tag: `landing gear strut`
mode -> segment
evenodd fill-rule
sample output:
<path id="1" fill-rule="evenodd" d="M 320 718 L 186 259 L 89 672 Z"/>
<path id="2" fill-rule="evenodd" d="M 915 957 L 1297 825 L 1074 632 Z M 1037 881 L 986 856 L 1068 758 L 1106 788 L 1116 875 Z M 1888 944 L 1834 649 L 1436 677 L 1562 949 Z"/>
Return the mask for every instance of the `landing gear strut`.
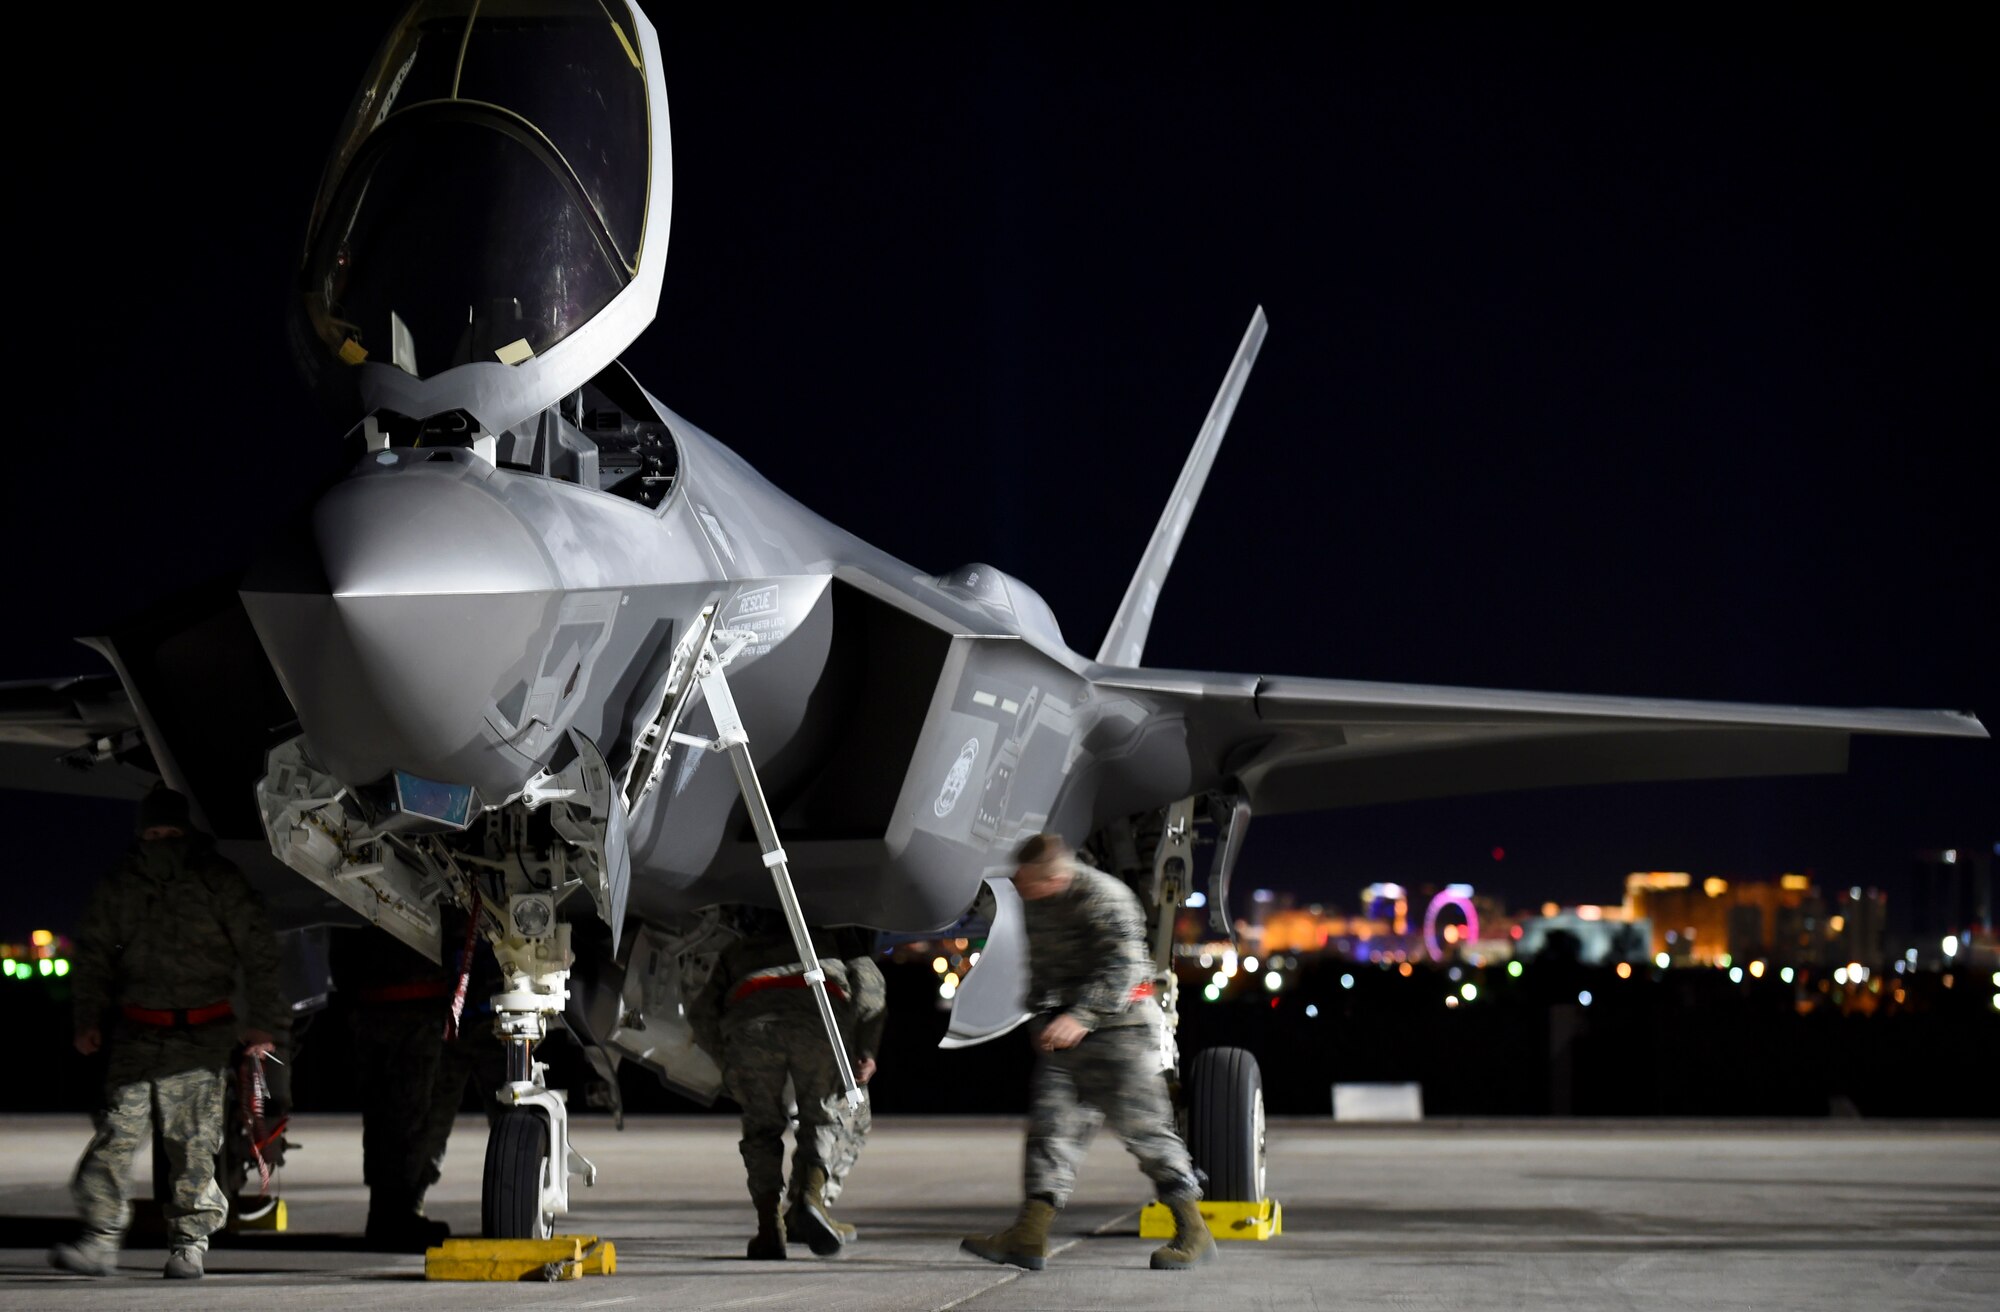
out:
<path id="1" fill-rule="evenodd" d="M 1209 1048 L 1182 1060 L 1177 1042 L 1179 993 L 1173 966 L 1175 920 L 1192 887 L 1192 859 L 1195 842 L 1196 798 L 1174 802 L 1161 815 L 1149 879 L 1142 873 L 1136 883 L 1154 918 L 1151 943 L 1154 971 L 1154 995 L 1165 1016 L 1162 1066 L 1178 1090 L 1187 1147 L 1196 1170 L 1206 1179 L 1201 1212 L 1218 1238 L 1268 1238 L 1281 1231 L 1280 1209 L 1268 1196 L 1266 1123 L 1260 1067 L 1251 1052 L 1233 1047 Z M 1216 928 L 1229 932 L 1226 905 L 1229 876 L 1247 824 L 1248 808 L 1232 798 L 1210 806 L 1222 837 L 1209 882 Z M 1166 1208 L 1156 1202 L 1142 1212 L 1141 1235 L 1170 1238 L 1174 1226 Z M 1108 836 L 1129 869 L 1141 858 L 1138 837 L 1130 829 Z"/>
<path id="2" fill-rule="evenodd" d="M 570 1175 L 579 1173 L 595 1184 L 596 1166 L 571 1147 L 565 1094 L 546 1085 L 547 1066 L 534 1058 L 535 1045 L 546 1037 L 550 1018 L 561 1014 L 568 1000 L 567 979 L 572 960 L 569 924 L 551 922 L 545 898 L 514 897 L 505 917 L 505 933 L 493 945 L 506 984 L 492 999 L 495 1035 L 506 1044 L 508 1081 L 497 1093 L 504 1111 L 490 1132 L 482 1188 L 482 1227 L 486 1238 L 544 1238 L 552 1235 L 556 1217 L 568 1212 Z"/>

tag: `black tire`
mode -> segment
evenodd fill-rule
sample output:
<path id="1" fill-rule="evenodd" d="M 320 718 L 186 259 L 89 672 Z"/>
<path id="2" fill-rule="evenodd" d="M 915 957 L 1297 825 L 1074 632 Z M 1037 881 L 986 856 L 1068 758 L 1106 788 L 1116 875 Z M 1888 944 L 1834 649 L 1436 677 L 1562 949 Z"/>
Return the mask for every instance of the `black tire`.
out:
<path id="1" fill-rule="evenodd" d="M 1189 1065 L 1186 1082 L 1187 1144 L 1197 1170 L 1207 1173 L 1206 1197 L 1219 1201 L 1258 1202 L 1265 1197 L 1264 1118 L 1261 1073 L 1254 1055 L 1239 1048 L 1213 1048 L 1198 1053 Z"/>
<path id="2" fill-rule="evenodd" d="M 548 1156 L 548 1124 L 542 1113 L 527 1109 L 515 1109 L 504 1113 L 489 1132 L 482 1187 L 482 1232 L 489 1239 L 546 1238 L 549 1229 L 541 1210 L 541 1184 L 544 1164 Z"/>

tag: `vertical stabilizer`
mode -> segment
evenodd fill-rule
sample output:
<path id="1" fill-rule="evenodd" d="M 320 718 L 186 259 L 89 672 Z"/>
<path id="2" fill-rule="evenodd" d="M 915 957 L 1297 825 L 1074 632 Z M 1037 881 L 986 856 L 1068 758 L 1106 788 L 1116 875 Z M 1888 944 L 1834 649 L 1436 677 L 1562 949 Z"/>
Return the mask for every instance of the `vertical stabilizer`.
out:
<path id="1" fill-rule="evenodd" d="M 1170 497 L 1096 657 L 1104 664 L 1136 666 L 1140 661 L 1160 591 L 1267 332 L 1267 322 L 1261 306 L 1256 309 Z"/>

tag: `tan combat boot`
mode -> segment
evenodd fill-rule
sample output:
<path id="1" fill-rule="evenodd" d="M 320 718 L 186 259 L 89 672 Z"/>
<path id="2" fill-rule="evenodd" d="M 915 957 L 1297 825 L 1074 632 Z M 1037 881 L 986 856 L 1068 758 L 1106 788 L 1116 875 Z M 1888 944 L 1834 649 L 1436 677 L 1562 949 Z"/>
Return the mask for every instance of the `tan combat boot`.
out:
<path id="1" fill-rule="evenodd" d="M 753 1200 L 758 1219 L 758 1230 L 748 1245 L 746 1255 L 749 1260 L 782 1260 L 787 1257 L 784 1225 L 780 1212 L 781 1194 L 757 1195 Z"/>
<path id="2" fill-rule="evenodd" d="M 965 1236 L 961 1244 L 962 1250 L 991 1262 L 1014 1265 L 1029 1270 L 1044 1270 L 1048 1254 L 1048 1233 L 1057 1211 L 1053 1204 L 1041 1198 L 1031 1198 L 1024 1203 L 1013 1225 L 997 1234 Z"/>
<path id="3" fill-rule="evenodd" d="M 1153 1270 L 1184 1270 L 1210 1260 L 1216 1256 L 1216 1243 L 1199 1211 L 1198 1198 L 1190 1193 L 1160 1200 L 1172 1211 L 1176 1227 L 1174 1238 L 1152 1254 L 1150 1265 Z"/>
<path id="4" fill-rule="evenodd" d="M 203 1249 L 186 1246 L 176 1246 L 172 1251 L 164 1267 L 163 1276 L 167 1279 L 203 1279 L 204 1273 Z"/>
<path id="5" fill-rule="evenodd" d="M 102 1277 L 114 1274 L 117 1269 L 118 1245 L 116 1239 L 95 1235 L 87 1235 L 71 1243 L 57 1244 L 49 1253 L 50 1264 L 58 1269 L 92 1277 Z"/>
<path id="6" fill-rule="evenodd" d="M 789 1244 L 807 1244 L 807 1223 L 798 1197 L 794 1196 L 789 1200 L 784 1217 L 784 1222 Z M 857 1227 L 834 1218 L 831 1225 L 841 1238 L 843 1245 L 855 1242 L 858 1236 Z"/>
<path id="7" fill-rule="evenodd" d="M 816 1256 L 829 1256 L 840 1252 L 846 1241 L 839 1223 L 833 1217 L 823 1194 L 828 1179 L 822 1167 L 814 1166 L 807 1170 L 790 1213 L 799 1228 L 798 1232 Z"/>

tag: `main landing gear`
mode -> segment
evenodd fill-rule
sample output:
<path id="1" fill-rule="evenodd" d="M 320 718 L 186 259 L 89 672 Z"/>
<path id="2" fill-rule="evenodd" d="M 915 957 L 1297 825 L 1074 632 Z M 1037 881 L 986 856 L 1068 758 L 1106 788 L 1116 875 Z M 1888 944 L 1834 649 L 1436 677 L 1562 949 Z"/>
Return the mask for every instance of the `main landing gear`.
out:
<path id="1" fill-rule="evenodd" d="M 1171 804 L 1158 818 L 1158 834 L 1132 823 L 1106 833 L 1106 847 L 1153 915 L 1153 994 L 1164 1014 L 1162 1068 L 1177 1091 L 1185 1141 L 1196 1169 L 1206 1180 L 1200 1209 L 1217 1239 L 1265 1239 L 1281 1231 L 1280 1206 L 1269 1197 L 1266 1123 L 1261 1072 L 1253 1053 L 1233 1047 L 1208 1048 L 1182 1060 L 1177 1042 L 1179 993 L 1173 963 L 1175 920 L 1190 891 L 1198 798 Z M 1209 814 L 1221 832 L 1208 895 L 1217 929 L 1229 932 L 1226 905 L 1230 873 L 1249 818 L 1247 806 L 1232 797 L 1209 801 Z M 1172 1238 L 1175 1225 L 1168 1209 L 1156 1201 L 1141 1212 L 1141 1236 Z M 1146 871 L 1142 852 L 1151 839 L 1151 870 Z"/>
<path id="2" fill-rule="evenodd" d="M 1206 1196 L 1217 1200 L 1260 1203 L 1267 1199 L 1267 1162 L 1266 1127 L 1261 1072 L 1254 1055 L 1240 1048 L 1221 1047 L 1202 1050 L 1189 1062 L 1183 1083 L 1187 1146 L 1198 1170 L 1207 1176 Z"/>

